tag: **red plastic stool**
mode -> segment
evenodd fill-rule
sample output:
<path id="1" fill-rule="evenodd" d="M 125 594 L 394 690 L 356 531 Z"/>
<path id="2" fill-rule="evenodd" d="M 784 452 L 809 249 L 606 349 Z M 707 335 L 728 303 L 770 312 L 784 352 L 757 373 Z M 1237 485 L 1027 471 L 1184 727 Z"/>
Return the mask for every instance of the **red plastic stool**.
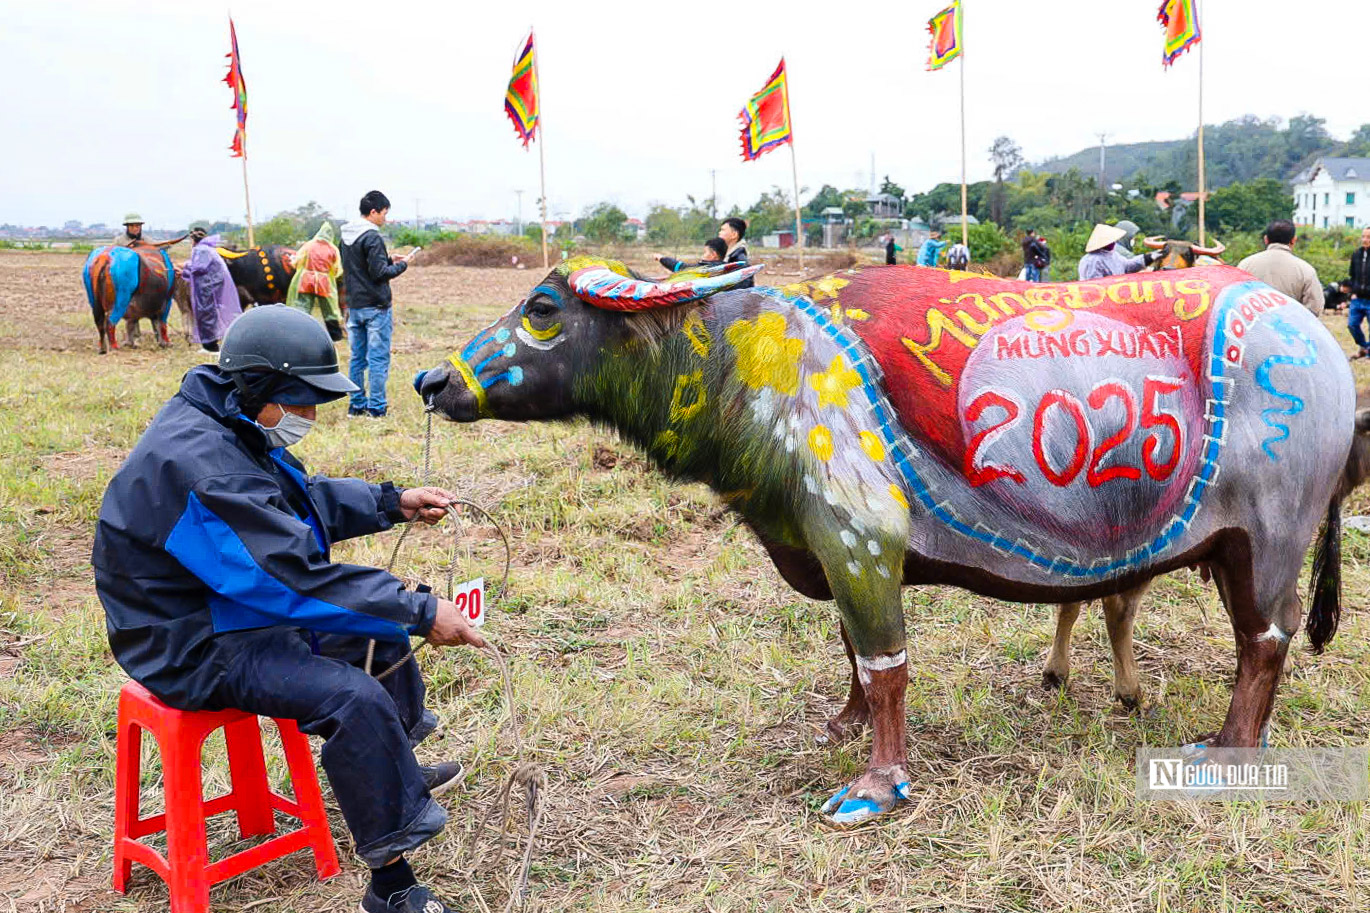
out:
<path id="1" fill-rule="evenodd" d="M 172 913 L 208 913 L 210 886 L 299 849 L 312 848 L 319 877 L 328 878 L 340 872 L 308 741 L 292 720 L 276 719 L 296 798 L 294 802 L 273 791 L 268 781 L 257 716 L 240 711 L 186 712 L 169 708 L 139 684 L 130 681 L 121 691 L 118 720 L 113 886 L 124 894 L 134 861 L 151 868 L 168 884 Z M 232 809 L 236 813 L 242 838 L 276 833 L 273 809 L 299 818 L 302 827 L 215 862 L 209 861 L 206 839 L 206 818 Z M 143 729 L 155 736 L 162 755 L 166 813 L 141 820 L 139 814 L 140 750 Z M 223 796 L 204 802 L 201 778 L 201 750 L 206 737 L 223 727 L 230 764 L 232 790 Z M 138 839 L 166 830 L 168 851 L 165 857 Z"/>

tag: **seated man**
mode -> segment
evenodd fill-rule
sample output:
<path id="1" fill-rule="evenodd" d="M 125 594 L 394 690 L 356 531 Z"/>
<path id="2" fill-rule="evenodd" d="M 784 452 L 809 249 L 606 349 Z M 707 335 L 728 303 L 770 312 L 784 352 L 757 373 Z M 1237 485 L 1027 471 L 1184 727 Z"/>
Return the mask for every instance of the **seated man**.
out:
<path id="1" fill-rule="evenodd" d="M 705 243 L 705 250 L 700 260 L 694 266 L 700 266 L 714 265 L 722 263 L 727 252 L 727 244 L 723 239 L 716 237 L 708 239 Z M 674 273 L 688 268 L 692 265 L 668 255 L 655 254 L 656 259 L 670 272 Z"/>
<path id="2" fill-rule="evenodd" d="M 325 738 L 320 760 L 361 857 L 373 871 L 361 908 L 368 913 L 447 912 L 415 878 L 403 856 L 441 831 L 447 815 L 431 798 L 463 776 L 460 763 L 420 767 L 411 748 L 436 726 L 436 717 L 422 708 L 425 689 L 416 662 L 406 662 L 382 682 L 362 670 L 368 639 L 376 639 L 375 672 L 385 670 L 405 655 L 412 635 L 437 645 L 485 644 L 452 604 L 378 569 L 330 562 L 331 543 L 388 529 L 408 520 L 439 521 L 453 495 L 438 488 L 404 489 L 357 480 L 309 476 L 287 449 L 311 430 L 318 405 L 340 399 L 354 388 L 339 372 L 334 347 L 322 325 L 292 307 L 278 305 L 255 308 L 236 320 L 223 341 L 218 366 L 195 366 L 155 418 L 107 487 L 97 525 L 92 561 L 113 654 L 125 671 L 167 704 L 185 710 L 230 708 L 298 721 L 301 731 Z"/>

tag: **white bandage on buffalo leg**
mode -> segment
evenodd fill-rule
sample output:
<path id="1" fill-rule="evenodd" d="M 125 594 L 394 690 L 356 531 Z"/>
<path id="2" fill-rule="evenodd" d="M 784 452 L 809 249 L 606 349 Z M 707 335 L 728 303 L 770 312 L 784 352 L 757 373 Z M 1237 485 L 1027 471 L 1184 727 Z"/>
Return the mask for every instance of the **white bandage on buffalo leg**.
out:
<path id="1" fill-rule="evenodd" d="M 870 673 L 874 671 L 884 671 L 897 668 L 906 664 L 907 658 L 905 650 L 901 650 L 897 653 L 883 656 L 867 657 L 857 655 L 855 659 L 857 668 L 858 678 L 863 685 L 870 683 L 871 679 Z"/>
<path id="2" fill-rule="evenodd" d="M 1263 633 L 1256 636 L 1255 641 L 1260 642 L 1272 640 L 1276 640 L 1282 643 L 1288 643 L 1291 639 L 1290 635 L 1281 629 L 1276 624 L 1272 622 L 1268 629 Z"/>

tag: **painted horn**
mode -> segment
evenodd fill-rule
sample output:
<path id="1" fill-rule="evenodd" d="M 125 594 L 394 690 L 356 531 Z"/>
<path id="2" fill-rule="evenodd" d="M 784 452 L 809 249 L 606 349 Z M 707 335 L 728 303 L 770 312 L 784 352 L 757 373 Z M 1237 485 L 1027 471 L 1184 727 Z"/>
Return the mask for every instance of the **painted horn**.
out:
<path id="1" fill-rule="evenodd" d="M 760 271 L 764 265 L 727 264 L 731 269 L 720 270 L 705 277 L 666 282 L 639 279 L 619 273 L 606 266 L 594 265 L 575 270 L 567 279 L 573 295 L 587 303 L 603 309 L 630 312 L 677 305 L 701 299 L 718 292 L 733 288 Z"/>
<path id="2" fill-rule="evenodd" d="M 1145 238 L 1143 243 L 1148 247 L 1154 249 L 1163 249 L 1166 245 L 1167 241 L 1164 236 L 1150 236 Z"/>
<path id="3" fill-rule="evenodd" d="M 1218 241 L 1214 247 L 1201 247 L 1197 245 L 1192 245 L 1192 250 L 1196 256 L 1209 256 L 1217 258 L 1226 250 L 1225 245 Z"/>

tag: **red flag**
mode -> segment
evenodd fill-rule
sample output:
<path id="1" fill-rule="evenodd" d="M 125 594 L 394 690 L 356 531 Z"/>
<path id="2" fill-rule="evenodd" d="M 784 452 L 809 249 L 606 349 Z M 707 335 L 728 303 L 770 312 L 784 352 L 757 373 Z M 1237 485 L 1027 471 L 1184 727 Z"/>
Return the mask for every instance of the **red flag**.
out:
<path id="1" fill-rule="evenodd" d="M 1157 17 L 1165 32 L 1163 55 L 1163 66 L 1170 67 L 1179 56 L 1201 41 L 1202 37 L 1196 0 L 1164 0 Z"/>
<path id="2" fill-rule="evenodd" d="M 539 120 L 539 97 L 533 33 L 531 29 L 528 36 L 515 60 L 505 99 L 505 109 L 525 147 L 535 139 Z"/>
<path id="3" fill-rule="evenodd" d="M 236 111 L 236 129 L 231 147 L 233 157 L 241 157 L 245 155 L 245 134 L 247 114 L 247 92 L 243 76 L 235 27 L 230 16 L 231 51 L 227 56 L 229 60 L 229 70 L 224 80 L 234 92 L 234 100 L 232 106 Z"/>
<path id="4" fill-rule="evenodd" d="M 741 134 L 743 161 L 752 161 L 774 148 L 793 141 L 789 110 L 787 75 L 783 57 L 778 66 L 764 87 L 749 100 L 739 115 L 742 125 Z"/>

